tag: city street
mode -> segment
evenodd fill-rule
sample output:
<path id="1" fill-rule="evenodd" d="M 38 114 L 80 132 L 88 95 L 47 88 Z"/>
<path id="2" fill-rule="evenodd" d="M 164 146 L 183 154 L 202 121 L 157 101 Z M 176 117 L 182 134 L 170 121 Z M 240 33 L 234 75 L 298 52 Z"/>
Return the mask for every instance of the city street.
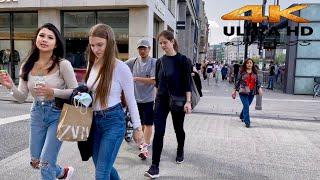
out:
<path id="1" fill-rule="evenodd" d="M 78 104 L 89 104 L 94 100 L 93 106 L 95 110 L 105 107 L 103 101 L 107 97 L 106 104 L 111 105 L 118 103 L 121 90 L 129 100 L 136 99 L 141 114 L 152 113 L 153 85 L 157 83 L 160 93 L 178 96 L 173 105 L 183 104 L 179 96 L 184 95 L 190 84 L 188 80 L 190 63 L 194 71 L 201 70 L 200 77 L 193 76 L 198 89 L 201 81 L 203 96 L 197 106 L 184 118 L 184 128 L 186 135 L 184 150 L 184 160 L 182 164 L 176 164 L 177 148 L 177 141 L 170 113 L 167 120 L 159 175 L 154 165 L 148 172 L 151 177 L 160 175 L 160 180 L 320 180 L 320 31 L 320 0 L 305 0 L 302 5 L 293 0 L 258 0 L 244 1 L 226 0 L 222 1 L 204 0 L 138 0 L 134 1 L 122 0 L 26 0 L 0 0 L 0 96 L 0 180 L 24 180 L 55 179 L 55 173 L 50 169 L 46 175 L 30 167 L 29 137 L 30 133 L 30 112 L 33 102 L 32 93 L 41 101 L 55 97 L 67 97 L 69 89 L 85 83 L 89 88 L 89 92 L 83 88 L 75 93 Z M 144 172 L 148 170 L 152 162 L 152 146 L 149 150 L 149 157 L 143 161 L 139 156 L 139 143 L 123 141 L 114 165 L 122 180 L 145 180 Z M 76 142 L 63 142 L 58 158 L 58 164 L 62 167 L 72 166 L 75 170 L 71 180 L 88 180 L 95 179 L 95 169 L 92 158 L 83 163 Z M 243 93 L 258 92 L 263 95 L 254 98 L 250 107 L 250 123 L 244 124 L 239 117 L 243 107 L 238 92 L 235 98 L 234 84 L 222 79 L 235 78 L 239 83 L 237 89 Z M 61 137 L 72 131 L 74 137 L 78 134 L 82 137 L 89 132 L 87 126 L 74 126 L 67 123 Z M 32 134 L 38 133 L 36 138 L 42 139 L 40 130 L 54 137 L 56 132 L 45 129 L 42 122 L 32 122 Z M 56 158 L 57 146 L 50 149 L 41 160 L 40 166 L 44 167 Z M 140 129 L 138 113 L 132 105 L 132 101 L 128 101 L 135 130 Z M 180 138 L 182 124 L 181 117 L 178 112 L 174 121 Z M 245 107 L 244 116 L 247 121 L 248 101 L 252 101 L 252 96 L 241 97 Z M 111 145 L 107 147 L 99 147 L 99 153 L 112 152 Z M 102 123 L 103 132 L 116 123 L 111 119 L 110 124 Z M 25 98 L 27 90 L 29 94 L 24 103 L 19 103 L 12 97 L 13 92 L 20 101 Z M 108 109 L 108 114 L 119 116 L 119 109 Z M 59 116 L 59 109 L 52 110 L 57 112 L 45 116 L 54 121 L 54 114 Z M 66 168 L 61 178 L 69 179 L 70 172 Z M 91 100 L 88 94 L 78 94 L 80 90 L 96 95 Z M 10 85 L 22 82 L 18 92 Z M 142 120 L 146 125 L 151 118 L 144 114 Z M 187 112 L 191 111 L 188 96 L 185 108 Z M 37 168 L 37 157 L 33 157 L 31 165 Z M 179 148 L 178 163 L 183 161 Z M 134 83 L 134 98 L 131 81 L 132 76 Z M 158 110 L 162 112 L 165 107 L 160 104 Z M 116 141 L 101 139 L 119 145 Z M 76 115 L 72 114 L 72 119 L 77 120 Z M 207 76 L 209 80 L 203 80 L 203 76 Z M 56 143 L 46 140 L 46 144 Z M 58 108 L 63 102 L 55 104 Z M 105 115 L 101 120 L 109 119 Z M 113 153 L 104 153 L 114 157 Z M 159 119 L 159 126 L 164 125 Z M 79 114 L 84 115 L 82 108 Z M 220 78 L 216 83 L 215 77 Z M 38 108 L 32 108 L 36 112 Z"/>
<path id="2" fill-rule="evenodd" d="M 230 96 L 232 86 L 224 82 L 217 85 L 211 82 L 209 87 L 204 82 L 204 96 L 193 114 L 187 116 L 185 123 L 186 136 L 185 155 L 185 162 L 180 165 L 175 164 L 176 141 L 170 116 L 168 120 L 165 142 L 160 169 L 160 179 L 289 179 L 320 179 L 320 117 L 319 113 L 320 99 L 315 100 L 310 96 L 299 96 L 287 95 L 276 92 L 265 91 L 262 111 L 255 111 L 252 105 L 252 128 L 247 130 L 236 115 L 241 109 L 239 98 L 232 100 Z M 29 133 L 29 122 L 28 115 L 31 103 L 19 104 L 8 101 L 1 101 L 0 108 L 0 176 L 0 180 L 20 180 L 39 179 L 39 173 L 29 167 L 28 137 Z M 143 174 L 151 162 L 150 158 L 142 162 L 137 155 L 138 151 L 134 143 L 123 143 L 115 165 L 122 179 L 144 179 Z M 64 165 L 71 165 L 75 167 L 76 171 L 73 179 L 79 180 L 94 179 L 94 168 L 91 159 L 87 162 L 82 162 L 75 143 L 64 143 L 59 158 L 59 164 Z M 2 89 L 1 96 L 6 96 L 6 92 Z M 8 99 L 8 97 L 0 97 L 2 99 Z"/>

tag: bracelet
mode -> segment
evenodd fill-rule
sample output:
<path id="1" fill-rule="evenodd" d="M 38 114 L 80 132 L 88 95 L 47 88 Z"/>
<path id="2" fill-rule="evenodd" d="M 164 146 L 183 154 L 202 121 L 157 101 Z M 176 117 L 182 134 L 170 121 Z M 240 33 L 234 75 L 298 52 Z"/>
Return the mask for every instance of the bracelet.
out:
<path id="1" fill-rule="evenodd" d="M 191 103 L 191 101 L 186 101 L 186 103 Z"/>

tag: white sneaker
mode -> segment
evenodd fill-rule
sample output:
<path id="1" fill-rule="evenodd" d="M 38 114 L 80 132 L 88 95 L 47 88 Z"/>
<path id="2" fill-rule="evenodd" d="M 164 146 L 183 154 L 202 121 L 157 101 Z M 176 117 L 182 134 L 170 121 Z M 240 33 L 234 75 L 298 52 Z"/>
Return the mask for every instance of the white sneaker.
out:
<path id="1" fill-rule="evenodd" d="M 139 145 L 139 150 L 145 149 L 149 149 L 151 146 L 151 144 L 143 143 Z"/>

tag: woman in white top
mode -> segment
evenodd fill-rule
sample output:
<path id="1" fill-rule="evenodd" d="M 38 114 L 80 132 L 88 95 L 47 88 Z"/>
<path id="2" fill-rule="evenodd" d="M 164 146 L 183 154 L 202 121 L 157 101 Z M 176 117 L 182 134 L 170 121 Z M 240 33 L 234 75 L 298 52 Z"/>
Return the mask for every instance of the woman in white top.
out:
<path id="1" fill-rule="evenodd" d="M 68 99 L 73 89 L 77 87 L 77 83 L 73 69 L 69 61 L 62 59 L 64 52 L 63 40 L 57 28 L 49 23 L 42 26 L 37 30 L 33 45 L 29 56 L 22 66 L 20 73 L 19 87 L 16 87 L 8 74 L 0 74 L 0 83 L 12 90 L 14 97 L 21 103 L 27 99 L 29 92 L 35 98 L 31 110 L 31 117 L 30 150 L 31 160 L 30 165 L 36 169 L 41 169 L 41 179 L 49 180 L 62 179 L 70 179 L 73 173 L 74 169 L 70 167 L 63 168 L 56 164 L 58 154 L 62 143 L 56 137 L 57 127 L 61 112 L 61 110 L 55 106 L 55 98 Z"/>
<path id="2" fill-rule="evenodd" d="M 94 102 L 93 103 L 94 114 L 93 123 L 93 159 L 96 170 L 95 171 L 97 180 L 107 180 L 111 179 L 115 180 L 120 179 L 116 169 L 113 166 L 117 155 L 125 134 L 125 115 L 121 106 L 121 92 L 123 91 L 128 105 L 134 128 L 134 139 L 136 142 L 140 142 L 143 135 L 142 132 L 139 114 L 134 94 L 134 85 L 132 73 L 127 65 L 123 62 L 117 59 L 116 60 L 117 48 L 114 33 L 110 26 L 103 24 L 97 24 L 90 29 L 89 36 L 89 61 L 87 73 L 85 79 L 89 88 L 93 93 Z"/>

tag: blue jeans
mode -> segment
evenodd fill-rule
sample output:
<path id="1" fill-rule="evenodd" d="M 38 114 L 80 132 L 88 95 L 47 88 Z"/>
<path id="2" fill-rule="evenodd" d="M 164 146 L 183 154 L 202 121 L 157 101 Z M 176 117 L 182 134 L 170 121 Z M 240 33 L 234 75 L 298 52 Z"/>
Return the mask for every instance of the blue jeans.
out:
<path id="1" fill-rule="evenodd" d="M 99 111 L 94 111 L 93 126 L 93 161 L 95 166 L 96 180 L 118 180 L 120 179 L 116 169 L 113 166 L 114 163 L 122 142 L 124 138 L 125 132 L 125 115 L 122 108 L 121 103 L 105 110 Z"/>
<path id="2" fill-rule="evenodd" d="M 274 85 L 274 76 L 269 76 L 268 87 L 269 89 L 273 89 Z"/>
<path id="3" fill-rule="evenodd" d="M 31 109 L 31 120 L 30 124 L 31 128 L 30 139 L 30 149 L 31 161 L 40 163 L 41 175 L 41 179 L 46 180 L 54 180 L 57 178 L 62 176 L 64 172 L 63 168 L 56 164 L 59 151 L 62 144 L 63 143 L 56 138 L 56 133 L 61 111 L 53 107 L 53 101 L 46 101 L 42 105 L 40 101 L 35 101 Z"/>
<path id="4" fill-rule="evenodd" d="M 239 94 L 241 95 L 239 95 L 241 100 L 241 101 L 243 105 L 243 107 L 242 111 L 240 115 L 240 118 L 243 118 L 245 123 L 248 124 L 250 124 L 250 121 L 249 108 L 254 98 L 254 95 Z"/>

